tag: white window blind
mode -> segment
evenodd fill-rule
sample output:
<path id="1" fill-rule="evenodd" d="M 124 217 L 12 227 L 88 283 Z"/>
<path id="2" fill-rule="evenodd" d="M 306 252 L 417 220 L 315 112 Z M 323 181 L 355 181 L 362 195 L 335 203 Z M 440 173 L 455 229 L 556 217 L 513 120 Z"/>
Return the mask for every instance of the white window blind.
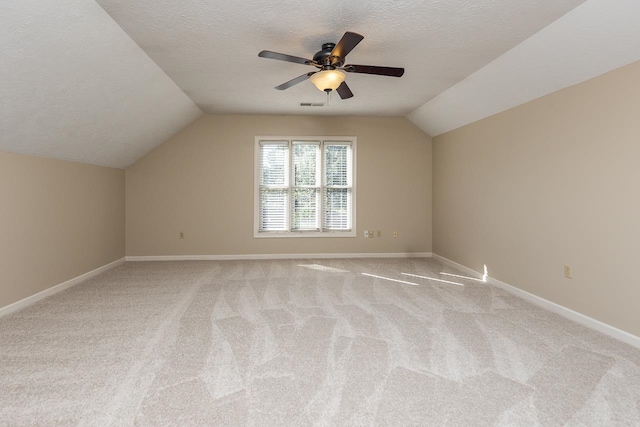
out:
<path id="1" fill-rule="evenodd" d="M 294 138 L 273 139 L 256 137 L 256 223 L 255 237 L 322 236 L 355 236 L 354 223 L 354 191 L 355 163 L 354 158 L 355 138 L 350 137 L 343 140 Z"/>
<path id="2" fill-rule="evenodd" d="M 351 168 L 352 162 L 352 152 L 350 144 L 342 143 L 332 143 L 325 145 L 324 152 L 325 177 L 324 200 L 324 221 L 323 228 L 329 230 L 351 230 L 351 202 L 352 172 Z"/>
<path id="3" fill-rule="evenodd" d="M 302 142 L 294 141 L 292 160 L 294 173 L 292 186 L 293 188 L 292 194 L 291 225 L 291 230 L 319 230 L 320 224 L 320 175 L 320 142 Z"/>
<path id="4" fill-rule="evenodd" d="M 260 151 L 259 169 L 260 173 L 259 180 L 260 230 L 284 231 L 289 229 L 287 220 L 288 212 L 289 186 L 288 188 L 289 175 L 288 171 L 289 147 L 288 142 L 270 142 L 267 144 L 260 144 Z"/>

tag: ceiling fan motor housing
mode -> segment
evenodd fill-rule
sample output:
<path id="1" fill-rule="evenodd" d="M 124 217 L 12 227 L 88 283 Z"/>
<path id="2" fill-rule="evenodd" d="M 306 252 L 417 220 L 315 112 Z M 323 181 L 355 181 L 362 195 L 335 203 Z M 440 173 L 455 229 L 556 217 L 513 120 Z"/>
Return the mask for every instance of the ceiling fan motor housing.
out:
<path id="1" fill-rule="evenodd" d="M 338 56 L 332 56 L 331 54 L 335 46 L 335 43 L 323 43 L 322 46 L 322 50 L 316 53 L 313 58 L 313 61 L 321 65 L 323 69 L 334 69 L 340 67 L 344 64 L 344 59 Z"/>

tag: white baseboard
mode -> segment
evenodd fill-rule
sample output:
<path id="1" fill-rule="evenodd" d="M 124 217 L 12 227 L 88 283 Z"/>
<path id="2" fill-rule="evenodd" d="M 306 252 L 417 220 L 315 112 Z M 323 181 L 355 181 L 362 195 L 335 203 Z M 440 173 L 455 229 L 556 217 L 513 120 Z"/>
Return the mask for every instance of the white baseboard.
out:
<path id="1" fill-rule="evenodd" d="M 216 261 L 223 260 L 264 260 L 287 259 L 334 259 L 357 258 L 427 258 L 433 255 L 429 252 L 418 252 L 414 253 L 320 253 L 298 254 L 249 254 L 227 255 L 183 255 L 161 256 L 127 256 L 126 261 L 179 261 L 210 260 Z"/>
<path id="2" fill-rule="evenodd" d="M 582 325 L 638 348 L 640 348 L 640 337 L 634 335 L 610 325 L 545 299 L 493 278 L 488 277 L 487 281 L 491 284 L 541 307 Z M 433 253 L 433 258 L 445 264 L 471 275 L 482 277 L 482 275 L 476 271 Z"/>
<path id="3" fill-rule="evenodd" d="M 117 260 L 64 282 L 49 288 L 30 296 L 9 305 L 0 308 L 0 316 L 6 315 L 22 309 L 30 305 L 47 297 L 62 291 L 87 280 L 99 274 L 123 264 L 125 261 L 125 257 Z"/>
<path id="4" fill-rule="evenodd" d="M 463 272 L 468 275 L 475 278 L 482 279 L 483 276 L 484 275 L 472 269 L 457 263 L 441 256 L 433 253 L 432 257 L 440 262 L 453 268 Z"/>

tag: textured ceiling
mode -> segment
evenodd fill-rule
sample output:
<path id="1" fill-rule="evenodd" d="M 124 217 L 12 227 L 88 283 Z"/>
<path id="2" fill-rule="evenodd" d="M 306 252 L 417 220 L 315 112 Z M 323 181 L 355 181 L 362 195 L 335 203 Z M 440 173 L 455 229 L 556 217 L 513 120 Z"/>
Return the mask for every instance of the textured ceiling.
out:
<path id="1" fill-rule="evenodd" d="M 126 167 L 181 129 L 201 114 L 199 109 L 93 0 L 59 0 L 53 1 L 22 0 L 14 2 L 0 2 L 0 150 L 37 156 L 82 162 L 120 168 Z"/>
<path id="2" fill-rule="evenodd" d="M 491 61 L 584 1 L 580 0 L 382 0 L 372 1 L 316 0 L 312 1 L 290 0 L 214 1 L 188 0 L 159 2 L 155 0 L 97 0 L 114 19 L 185 92 L 203 111 L 208 113 L 405 115 Z M 257 57 L 257 53 L 264 49 L 309 58 L 326 42 L 337 42 L 346 30 L 362 34 L 365 38 L 348 56 L 347 63 L 403 67 L 407 70 L 402 79 L 349 73 L 346 80 L 356 97 L 348 100 L 332 99 L 328 108 L 300 108 L 299 102 L 323 102 L 327 97 L 308 81 L 284 91 L 273 90 L 276 86 L 315 68 Z"/>
<path id="3" fill-rule="evenodd" d="M 592 78 L 636 61 L 640 59 L 640 0 L 589 0 L 492 62 L 444 92 L 410 114 L 408 118 L 430 135 L 435 136 L 508 109 L 545 95 Z"/>
<path id="4" fill-rule="evenodd" d="M 0 150 L 123 168 L 127 167 L 206 111 L 212 113 L 363 115 L 404 115 L 433 136 L 640 59 L 640 1 L 630 0 L 380 0 L 373 2 L 346 0 L 224 2 L 213 0 L 60 0 L 53 2 L 22 0 L 18 2 L 1 2 L 0 24 Z M 349 73 L 346 79 L 356 97 L 344 101 L 334 96 L 327 107 L 299 107 L 300 102 L 325 102 L 325 96 L 307 81 L 281 92 L 272 88 L 314 68 L 257 57 L 263 49 L 310 58 L 326 42 L 337 42 L 345 31 L 359 32 L 366 38 L 349 54 L 347 63 L 403 67 L 407 70 L 402 79 Z"/>

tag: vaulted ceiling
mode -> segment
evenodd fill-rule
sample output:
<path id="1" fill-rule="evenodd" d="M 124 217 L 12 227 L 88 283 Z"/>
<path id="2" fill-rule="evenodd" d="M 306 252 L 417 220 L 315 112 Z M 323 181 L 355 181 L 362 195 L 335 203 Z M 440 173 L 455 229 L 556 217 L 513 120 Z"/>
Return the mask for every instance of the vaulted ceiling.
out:
<path id="1" fill-rule="evenodd" d="M 640 3 L 635 0 L 458 0 L 302 1 L 298 0 L 229 2 L 193 0 L 172 1 L 138 0 L 60 0 L 53 2 L 25 0 L 3 4 L 0 16 L 0 150 L 122 168 L 127 167 L 204 113 L 356 115 L 385 115 L 406 116 L 431 136 L 447 131 L 640 59 Z M 337 42 L 345 31 L 361 33 L 365 39 L 349 54 L 347 63 L 405 67 L 403 78 L 348 73 L 347 81 L 355 96 L 345 101 L 334 95 L 324 107 L 300 107 L 300 102 L 326 103 L 326 96 L 307 81 L 280 92 L 273 87 L 314 69 L 304 65 L 258 58 L 257 53 L 265 49 L 310 59 L 326 42 Z"/>

